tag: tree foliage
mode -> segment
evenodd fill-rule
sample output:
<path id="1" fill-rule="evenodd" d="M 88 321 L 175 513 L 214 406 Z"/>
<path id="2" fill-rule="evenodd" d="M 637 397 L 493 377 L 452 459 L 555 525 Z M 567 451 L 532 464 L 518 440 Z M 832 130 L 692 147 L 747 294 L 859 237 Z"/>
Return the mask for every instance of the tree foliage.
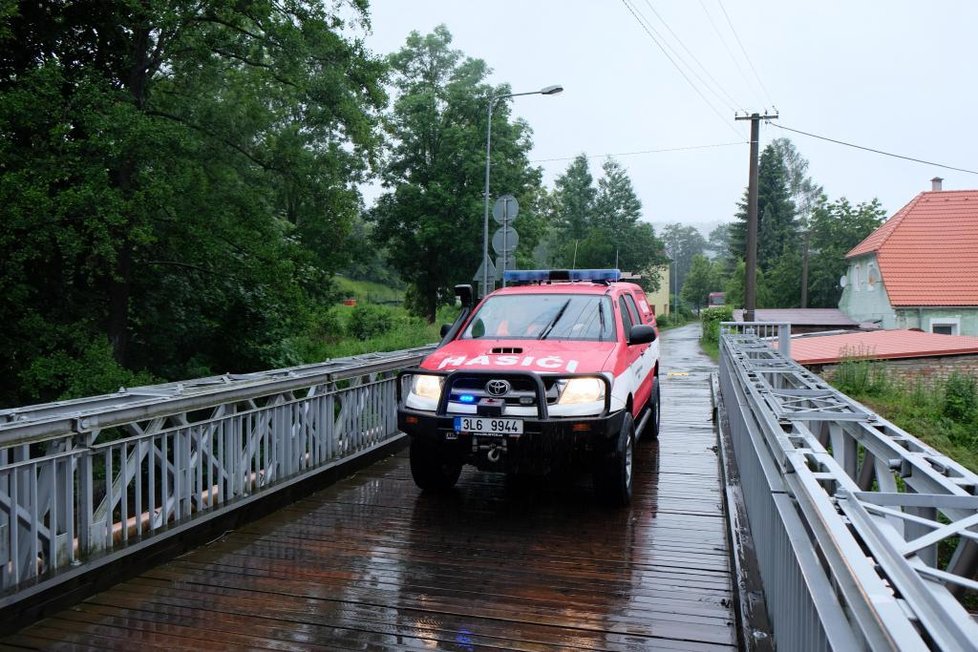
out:
<path id="1" fill-rule="evenodd" d="M 639 273 L 642 277 L 640 282 L 647 291 L 655 291 L 661 282 L 658 270 L 666 261 L 662 243 L 656 236 L 652 225 L 641 220 L 642 208 L 626 169 L 611 158 L 602 165 L 603 174 L 595 186 L 585 154 L 575 158 L 565 173 L 556 180 L 553 202 L 555 228 L 551 236 L 551 265 L 558 267 L 597 268 L 619 268 L 625 271 Z"/>
<path id="2" fill-rule="evenodd" d="M 783 150 L 769 144 L 760 154 L 758 176 L 757 269 L 767 272 L 773 267 L 786 246 L 795 240 L 796 228 L 795 215 L 796 207 L 791 198 L 787 165 L 782 158 Z M 734 258 L 746 258 L 747 225 L 748 217 L 748 194 L 746 190 L 730 232 L 731 253 Z"/>
<path id="3" fill-rule="evenodd" d="M 386 99 L 379 83 L 384 68 L 351 37 L 339 13 L 365 20 L 365 5 L 358 0 L 334 12 L 311 2 L 217 1 L 205 3 L 164 0 L 107 3 L 88 1 L 68 3 L 21 2 L 0 20 L 0 197 L 5 227 L 0 235 L 0 290 L 8 299 L 0 310 L 0 331 L 6 344 L 0 402 L 50 398 L 79 391 L 66 380 L 67 361 L 106 355 L 100 366 L 117 368 L 103 377 L 126 382 L 128 368 L 170 378 L 226 370 L 243 371 L 291 362 L 285 338 L 305 305 L 329 290 L 328 274 L 347 257 L 343 244 L 361 200 L 350 182 L 362 177 L 378 143 L 375 115 Z M 44 390 L 27 397 L 16 386 L 29 380 Z M 86 387 L 84 391 L 103 391 L 114 387 Z"/>
<path id="4" fill-rule="evenodd" d="M 832 202 L 823 198 L 815 207 L 810 221 L 809 288 L 809 307 L 837 307 L 843 290 L 839 285 L 839 278 L 847 272 L 846 253 L 858 244 L 881 225 L 887 215 L 877 199 L 853 205 L 844 197 Z"/>
<path id="5" fill-rule="evenodd" d="M 719 263 L 722 269 L 727 269 L 732 266 L 731 247 L 730 243 L 732 223 L 723 223 L 712 229 L 707 238 L 706 250 L 710 253 L 713 260 Z"/>
<path id="6" fill-rule="evenodd" d="M 703 255 L 697 253 L 693 257 L 689 272 L 685 278 L 680 295 L 683 302 L 698 309 L 708 304 L 708 297 L 711 292 L 722 291 L 723 285 L 721 270 L 719 264 L 710 260 Z"/>
<path id="7" fill-rule="evenodd" d="M 674 264 L 673 269 L 675 288 L 682 288 L 696 256 L 702 256 L 706 250 L 707 246 L 706 240 L 698 230 L 691 226 L 675 223 L 667 225 L 663 230 L 662 237 L 667 253 Z"/>
<path id="8" fill-rule="evenodd" d="M 784 165 L 786 186 L 796 211 L 796 216 L 804 227 L 811 214 L 823 195 L 823 188 L 808 176 L 809 163 L 798 151 L 789 138 L 779 138 L 772 141 L 770 146 Z"/>
<path id="9" fill-rule="evenodd" d="M 404 47 L 390 58 L 397 98 L 385 126 L 394 142 L 383 171 L 385 191 L 369 216 L 376 225 L 373 241 L 386 248 L 391 261 L 410 286 L 414 311 L 433 321 L 438 304 L 456 283 L 470 282 L 483 256 L 483 179 L 489 102 L 492 98 L 509 92 L 508 87 L 492 87 L 486 80 L 489 71 L 485 63 L 452 48 L 452 34 L 442 25 L 429 35 L 410 34 Z M 520 203 L 519 221 L 514 224 L 520 232 L 520 248 L 531 252 L 535 246 L 533 229 L 524 235 L 521 224 L 533 222 L 532 210 L 539 193 L 540 172 L 526 162 L 531 137 L 526 123 L 511 120 L 507 103 L 496 101 L 492 115 L 491 194 L 513 194 Z M 491 219 L 490 232 L 497 226 Z"/>

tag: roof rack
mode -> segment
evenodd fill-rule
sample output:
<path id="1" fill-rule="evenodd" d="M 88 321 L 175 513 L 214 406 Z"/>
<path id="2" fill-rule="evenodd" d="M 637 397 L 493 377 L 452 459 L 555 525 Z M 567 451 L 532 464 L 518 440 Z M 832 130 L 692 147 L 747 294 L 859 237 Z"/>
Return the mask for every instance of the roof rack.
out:
<path id="1" fill-rule="evenodd" d="M 558 269 L 556 270 L 506 270 L 503 275 L 505 283 L 512 284 L 520 284 L 566 282 L 579 282 L 610 283 L 619 281 L 621 277 L 621 271 L 617 269 Z"/>

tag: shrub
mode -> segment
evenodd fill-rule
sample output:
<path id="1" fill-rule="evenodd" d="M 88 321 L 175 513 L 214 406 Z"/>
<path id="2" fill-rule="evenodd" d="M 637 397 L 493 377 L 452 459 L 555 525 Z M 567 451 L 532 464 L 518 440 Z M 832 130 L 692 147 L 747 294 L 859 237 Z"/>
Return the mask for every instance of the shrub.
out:
<path id="1" fill-rule="evenodd" d="M 955 372 L 948 379 L 945 385 L 944 397 L 942 409 L 943 415 L 950 419 L 960 422 L 970 421 L 974 414 L 978 398 L 976 394 L 976 383 L 973 377 L 963 375 Z"/>
<path id="2" fill-rule="evenodd" d="M 717 343 L 719 342 L 720 322 L 733 321 L 733 310 L 732 306 L 727 305 L 708 308 L 703 310 L 700 317 L 702 325 L 702 340 Z"/>
<path id="3" fill-rule="evenodd" d="M 395 313 L 392 309 L 377 305 L 367 304 L 359 304 L 351 312 L 347 326 L 347 333 L 352 337 L 361 341 L 385 334 L 390 331 L 395 322 Z"/>
<path id="4" fill-rule="evenodd" d="M 885 367 L 877 361 L 846 358 L 841 361 L 833 376 L 833 383 L 843 392 L 847 394 L 878 396 L 886 392 L 891 386 Z"/>
<path id="5" fill-rule="evenodd" d="M 321 310 L 315 315 L 311 329 L 312 336 L 323 341 L 334 342 L 341 340 L 345 335 L 346 330 L 344 326 L 343 320 L 337 308 L 333 307 L 332 308 Z"/>

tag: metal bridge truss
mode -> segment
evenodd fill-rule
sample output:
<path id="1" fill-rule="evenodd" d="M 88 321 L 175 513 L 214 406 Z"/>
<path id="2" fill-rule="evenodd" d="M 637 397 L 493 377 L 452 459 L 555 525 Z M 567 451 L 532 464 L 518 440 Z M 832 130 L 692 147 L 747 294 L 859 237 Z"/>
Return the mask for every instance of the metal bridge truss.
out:
<path id="1" fill-rule="evenodd" d="M 788 325 L 724 323 L 721 327 L 720 385 L 775 638 L 780 649 L 978 650 L 978 625 L 960 601 L 965 594 L 978 599 L 978 476 L 829 386 L 823 380 L 768 346 L 778 336 L 781 350 L 786 352 Z"/>
<path id="2" fill-rule="evenodd" d="M 254 494 L 307 477 L 341 460 L 376 447 L 396 434 L 396 370 L 419 363 L 428 348 L 339 359 L 325 363 L 244 375 L 227 375 L 186 382 L 127 389 L 105 396 L 0 411 L 0 587 L 5 593 L 0 606 L 16 601 L 26 589 L 139 542 L 180 534 L 181 526 L 204 515 L 233 509 Z"/>

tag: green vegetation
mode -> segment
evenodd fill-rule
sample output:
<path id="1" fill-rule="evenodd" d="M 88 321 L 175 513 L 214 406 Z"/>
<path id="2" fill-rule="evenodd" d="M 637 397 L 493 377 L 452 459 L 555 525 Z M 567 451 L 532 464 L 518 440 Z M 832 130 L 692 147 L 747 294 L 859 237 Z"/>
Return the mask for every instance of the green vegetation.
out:
<path id="1" fill-rule="evenodd" d="M 642 274 L 646 291 L 659 288 L 661 266 L 672 264 L 674 292 L 686 305 L 699 306 L 708 291 L 727 289 L 732 304 L 742 283 L 740 228 L 722 224 L 706 239 L 691 227 L 673 223 L 656 234 L 623 165 L 608 159 L 594 178 L 584 152 L 547 188 L 541 169 L 529 163 L 532 130 L 511 115 L 508 84 L 492 85 L 489 64 L 453 48 L 451 33 L 442 25 L 426 35 L 412 33 L 399 51 L 383 56 L 364 49 L 370 3 L 269 3 L 224 0 L 202 3 L 110 0 L 99 4 L 8 2 L 0 13 L 0 291 L 0 408 L 111 391 L 123 386 L 288 366 L 361 351 L 406 347 L 437 339 L 437 314 L 453 297 L 453 285 L 470 282 L 481 258 L 487 107 L 492 104 L 492 198 L 510 192 L 520 201 L 518 267 L 615 267 Z M 877 204 L 828 203 L 790 142 L 781 138 L 767 147 L 761 161 L 761 243 L 758 305 L 793 305 L 799 241 L 800 229 L 810 230 L 812 306 L 831 304 L 842 254 L 876 225 L 881 212 Z M 370 182 L 382 184 L 382 195 L 367 207 L 359 188 Z M 659 321 L 666 329 L 694 318 L 684 309 Z"/>
<path id="2" fill-rule="evenodd" d="M 973 471 L 978 472 L 978 386 L 974 377 L 955 373 L 945 380 L 937 380 L 931 383 L 921 381 L 910 383 L 897 380 L 887 373 L 885 366 L 879 361 L 847 359 L 841 363 L 830 381 L 837 388 L 907 431 Z"/>
<path id="3" fill-rule="evenodd" d="M 726 322 L 733 321 L 733 308 L 727 305 L 708 308 L 701 311 L 700 316 L 702 326 L 701 345 L 703 349 L 712 359 L 717 360 L 719 357 L 719 344 L 720 326 L 721 322 Z"/>
<path id="4" fill-rule="evenodd" d="M 439 307 L 436 323 L 432 323 L 411 314 L 402 307 L 359 305 L 353 307 L 342 305 L 333 307 L 325 311 L 309 323 L 305 334 L 294 338 L 290 342 L 301 359 L 315 361 L 374 352 L 390 351 L 418 347 L 440 341 L 439 331 L 442 324 L 453 322 L 459 310 L 452 306 Z"/>
<path id="5" fill-rule="evenodd" d="M 334 280 L 338 292 L 344 300 L 353 300 L 359 303 L 376 303 L 388 305 L 403 305 L 405 298 L 405 291 L 403 286 L 397 286 L 387 283 L 381 283 L 372 281 L 351 279 L 344 276 L 337 276 Z"/>

